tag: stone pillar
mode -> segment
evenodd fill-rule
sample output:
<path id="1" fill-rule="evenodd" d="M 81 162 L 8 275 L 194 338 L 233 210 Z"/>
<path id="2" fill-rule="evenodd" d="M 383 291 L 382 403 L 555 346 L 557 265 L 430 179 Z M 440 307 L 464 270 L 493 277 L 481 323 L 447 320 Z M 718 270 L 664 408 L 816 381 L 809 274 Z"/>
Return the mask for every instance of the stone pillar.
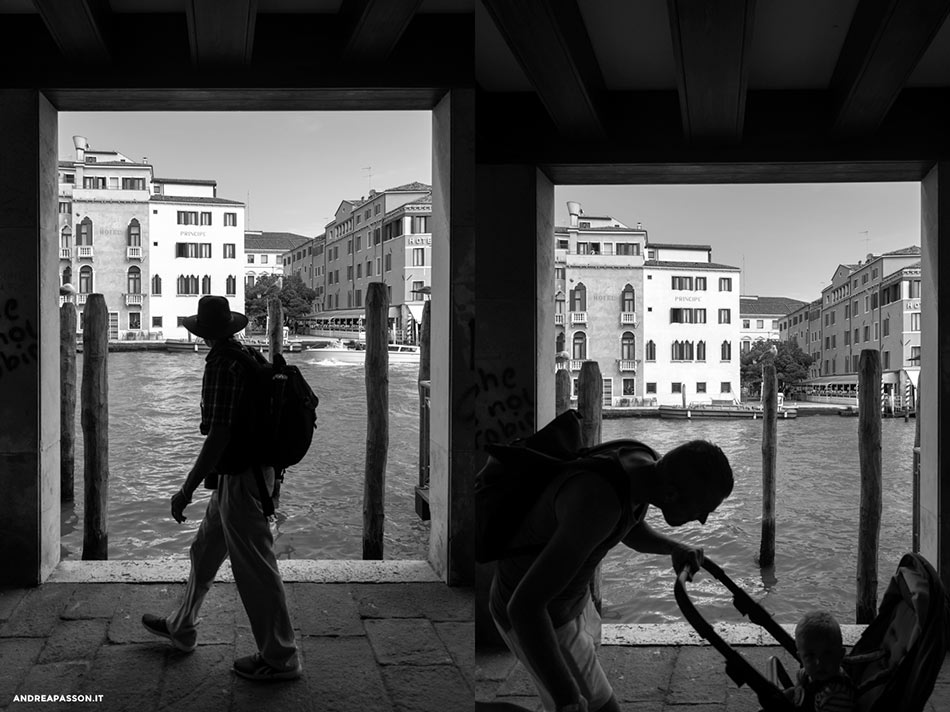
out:
<path id="1" fill-rule="evenodd" d="M 940 249 L 940 234 L 950 235 L 950 162 L 941 162 L 934 167 L 921 184 L 922 261 L 921 278 L 921 329 L 920 412 L 916 415 L 920 421 L 921 463 L 920 482 L 920 553 L 937 568 L 945 587 L 950 587 L 950 455 L 943 457 L 942 443 L 950 443 L 950 412 L 943 418 L 943 405 L 950 403 L 950 285 L 946 291 L 941 288 L 942 274 L 950 274 L 950 249 Z"/>
<path id="2" fill-rule="evenodd" d="M 57 112 L 38 90 L 0 90 L 0 249 L 0 382 L 0 513 L 0 584 L 39 585 L 50 573 L 60 556 L 59 445 L 60 380 L 59 371 L 57 192 Z"/>
<path id="3" fill-rule="evenodd" d="M 554 286 L 554 189 L 549 179 L 533 165 L 478 165 L 476 170 L 479 211 L 477 217 L 477 320 L 475 351 L 475 467 L 480 468 L 485 462 L 485 444 L 506 441 L 531 434 L 555 417 L 555 358 L 556 352 Z M 481 647 L 503 645 L 494 627 L 486 604 L 494 564 L 476 567 L 476 644 Z"/>
<path id="4" fill-rule="evenodd" d="M 473 485 L 475 454 L 474 368 L 473 357 L 475 326 L 475 252 L 474 91 L 469 89 L 449 90 L 433 111 L 432 138 L 432 244 L 430 488 L 431 526 L 429 560 L 449 585 L 471 585 L 474 579 L 474 514 Z"/>

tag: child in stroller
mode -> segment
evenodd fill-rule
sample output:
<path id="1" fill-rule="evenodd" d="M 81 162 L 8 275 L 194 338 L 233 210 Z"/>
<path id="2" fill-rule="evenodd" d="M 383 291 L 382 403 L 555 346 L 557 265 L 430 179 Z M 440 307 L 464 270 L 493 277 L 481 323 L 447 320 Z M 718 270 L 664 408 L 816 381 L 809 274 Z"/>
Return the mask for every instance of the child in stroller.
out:
<path id="1" fill-rule="evenodd" d="M 925 558 L 915 553 L 904 554 L 884 594 L 876 616 L 841 663 L 854 687 L 854 712 L 921 712 L 930 696 L 947 652 L 950 639 L 950 601 L 937 573 Z M 685 577 L 681 575 L 675 582 L 674 594 L 683 614 L 700 635 L 712 644 L 726 658 L 726 672 L 738 685 L 749 684 L 766 712 L 802 712 L 783 691 L 792 684 L 786 672 L 784 678 L 779 677 L 780 686 L 769 680 L 728 644 L 698 612 L 688 597 Z M 733 593 L 735 607 L 753 622 L 763 627 L 798 661 L 802 662 L 795 640 L 767 611 L 740 588 L 707 556 L 702 566 Z"/>

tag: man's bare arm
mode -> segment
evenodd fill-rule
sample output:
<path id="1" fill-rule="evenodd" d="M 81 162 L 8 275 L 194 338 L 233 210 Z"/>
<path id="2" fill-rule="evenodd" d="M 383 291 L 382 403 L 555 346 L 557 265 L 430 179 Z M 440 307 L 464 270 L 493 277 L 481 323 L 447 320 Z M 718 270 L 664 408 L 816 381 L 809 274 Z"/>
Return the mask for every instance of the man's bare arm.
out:
<path id="1" fill-rule="evenodd" d="M 518 637 L 527 660 L 560 707 L 576 701 L 581 693 L 557 643 L 553 624 L 547 609 L 549 603 L 572 581 L 595 548 L 608 537 L 620 519 L 620 504 L 612 487 L 598 475 L 574 477 L 562 487 L 555 504 L 557 528 L 552 538 L 524 576 L 512 595 L 507 610 L 510 621 Z"/>

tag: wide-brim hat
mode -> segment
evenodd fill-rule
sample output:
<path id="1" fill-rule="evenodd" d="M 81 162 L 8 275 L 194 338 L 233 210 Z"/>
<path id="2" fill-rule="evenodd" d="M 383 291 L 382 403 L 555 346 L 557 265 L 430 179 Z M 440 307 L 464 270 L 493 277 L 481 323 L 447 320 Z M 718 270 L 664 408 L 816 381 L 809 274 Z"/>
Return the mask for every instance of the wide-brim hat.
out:
<path id="1" fill-rule="evenodd" d="M 231 311 L 228 300 L 223 296 L 208 295 L 203 297 L 198 301 L 198 314 L 183 318 L 183 324 L 188 331 L 201 338 L 216 339 L 226 338 L 244 329 L 248 323 L 248 318 L 242 313 Z"/>

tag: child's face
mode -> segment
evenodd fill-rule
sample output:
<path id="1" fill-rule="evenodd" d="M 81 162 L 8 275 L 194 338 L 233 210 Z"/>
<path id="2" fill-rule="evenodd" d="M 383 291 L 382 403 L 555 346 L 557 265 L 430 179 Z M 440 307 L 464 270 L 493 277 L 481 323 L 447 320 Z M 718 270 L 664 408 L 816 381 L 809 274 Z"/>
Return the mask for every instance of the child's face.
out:
<path id="1" fill-rule="evenodd" d="M 823 636 L 814 634 L 796 637 L 797 648 L 805 671 L 812 680 L 819 681 L 824 681 L 834 676 L 839 670 L 844 654 L 844 647 L 835 643 Z"/>

